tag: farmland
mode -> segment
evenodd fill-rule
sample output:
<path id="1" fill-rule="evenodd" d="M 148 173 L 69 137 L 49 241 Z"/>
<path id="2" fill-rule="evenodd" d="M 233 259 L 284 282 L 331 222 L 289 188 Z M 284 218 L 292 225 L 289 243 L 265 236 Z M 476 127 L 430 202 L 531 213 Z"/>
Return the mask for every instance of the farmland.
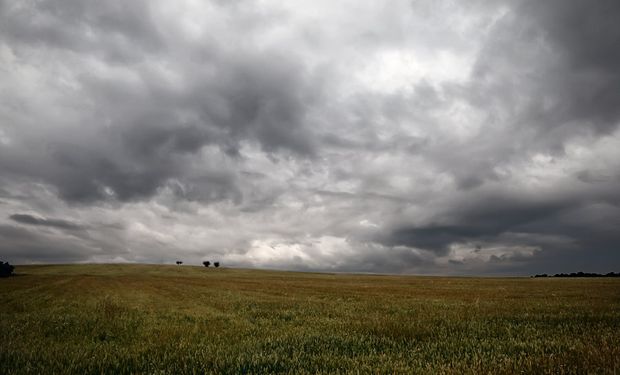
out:
<path id="1" fill-rule="evenodd" d="M 416 373 L 620 373 L 620 280 L 599 278 L 584 279 L 522 278 L 461 278 L 304 273 L 178 266 L 130 265 L 53 265 L 45 266 L 18 266 L 14 277 L 0 280 L 0 374 L 43 373 Z"/>

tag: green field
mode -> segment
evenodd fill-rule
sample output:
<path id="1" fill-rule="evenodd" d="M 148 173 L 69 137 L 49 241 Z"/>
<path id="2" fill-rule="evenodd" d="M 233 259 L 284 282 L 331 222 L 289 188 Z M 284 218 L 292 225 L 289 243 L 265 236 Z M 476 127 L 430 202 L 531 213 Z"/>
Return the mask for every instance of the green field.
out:
<path id="1" fill-rule="evenodd" d="M 620 279 L 461 278 L 320 274 L 175 266 L 127 265 L 65 265 L 61 266 L 18 266 L 15 277 L 0 280 L 0 374 L 25 373 L 268 373 L 277 372 L 306 373 L 620 373 Z"/>

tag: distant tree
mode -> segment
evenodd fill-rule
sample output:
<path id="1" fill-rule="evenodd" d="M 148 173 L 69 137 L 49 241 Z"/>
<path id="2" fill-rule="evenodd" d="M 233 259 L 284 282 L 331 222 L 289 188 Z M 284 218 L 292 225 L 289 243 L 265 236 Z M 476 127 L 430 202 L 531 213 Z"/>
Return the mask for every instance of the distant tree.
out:
<path id="1" fill-rule="evenodd" d="M 184 263 L 181 261 L 176 261 L 177 266 L 178 265 L 182 265 Z"/>
<path id="2" fill-rule="evenodd" d="M 14 270 L 14 266 L 10 265 L 8 262 L 4 262 L 0 261 L 0 277 L 7 277 L 11 276 Z"/>
<path id="3" fill-rule="evenodd" d="M 553 275 L 553 277 L 560 278 L 579 278 L 600 277 L 620 277 L 620 273 L 608 272 L 610 273 L 604 274 L 585 272 L 580 272 L 582 271 L 578 272 L 573 272 L 569 274 L 567 273 L 560 273 Z"/>
<path id="4" fill-rule="evenodd" d="M 205 261 L 204 260 L 203 265 L 208 268 L 210 265 L 211 264 L 210 261 Z"/>
<path id="5" fill-rule="evenodd" d="M 219 262 L 215 262 L 213 263 L 214 267 L 218 268 L 220 265 L 220 263 Z"/>

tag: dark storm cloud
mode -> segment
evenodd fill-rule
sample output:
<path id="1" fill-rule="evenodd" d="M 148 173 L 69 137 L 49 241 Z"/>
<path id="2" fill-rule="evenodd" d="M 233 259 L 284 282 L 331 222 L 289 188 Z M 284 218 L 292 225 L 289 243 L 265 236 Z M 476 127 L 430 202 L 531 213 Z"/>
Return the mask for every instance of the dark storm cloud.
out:
<path id="1" fill-rule="evenodd" d="M 511 272 L 528 269 L 560 271 L 562 267 L 597 269 L 608 269 L 611 265 L 604 262 L 617 263 L 620 259 L 617 248 L 620 238 L 617 228 L 620 223 L 620 212 L 615 201 L 618 195 L 610 192 L 581 192 L 577 194 L 568 194 L 558 191 L 557 196 L 529 196 L 525 194 L 486 194 L 482 196 L 469 196 L 447 206 L 446 212 L 437 211 L 437 219 L 427 224 L 411 226 L 402 223 L 387 234 L 377 234 L 376 241 L 388 246 L 403 246 L 430 251 L 439 256 L 449 255 L 454 245 L 465 245 L 470 247 L 472 252 L 479 253 L 489 246 L 534 246 L 537 250 L 530 256 L 524 257 L 519 254 L 490 255 L 490 260 L 500 264 L 496 269 Z"/>
<path id="2" fill-rule="evenodd" d="M 157 164 L 140 164 L 127 167 L 129 161 L 117 161 L 103 153 L 98 156 L 90 150 L 85 149 L 81 146 L 69 144 L 58 144 L 53 146 L 52 157 L 54 170 L 49 173 L 48 181 L 52 181 L 58 189 L 61 196 L 66 200 L 86 202 L 106 198 L 106 186 L 113 190 L 109 193 L 121 200 L 128 200 L 152 195 L 165 180 L 173 168 L 170 161 L 166 160 Z"/>
<path id="3" fill-rule="evenodd" d="M 217 88 L 201 102 L 197 103 L 200 107 L 200 114 L 208 121 L 220 128 L 226 129 L 234 139 L 257 139 L 266 151 L 289 150 L 301 155 L 310 155 L 314 153 L 313 137 L 304 118 L 307 108 L 315 102 L 320 91 L 320 79 L 309 85 L 316 77 L 306 74 L 302 65 L 285 55 L 279 53 L 267 54 L 231 56 L 232 61 L 222 61 L 218 79 L 212 84 Z M 223 108 L 215 108 L 213 102 L 223 104 Z M 208 92 L 209 87 L 197 91 Z"/>
<path id="4" fill-rule="evenodd" d="M 405 247 L 378 248 L 376 247 L 364 248 L 363 245 L 359 245 L 359 254 L 349 259 L 332 269 L 335 271 L 344 272 L 373 272 L 396 273 L 408 272 L 413 269 L 419 272 L 425 268 L 431 268 L 433 265 L 433 256 L 428 254 Z"/>
<path id="5" fill-rule="evenodd" d="M 33 261 L 40 262 L 67 262 L 91 260 L 100 258 L 104 260 L 115 256 L 127 257 L 128 255 L 125 231 L 127 227 L 121 223 L 102 222 L 96 219 L 91 221 L 88 225 L 74 221 L 27 214 L 11 214 L 8 219 L 26 226 L 20 226 L 0 224 L 0 238 L 3 242 L 0 246 L 0 254 L 10 257 L 16 261 L 23 262 Z M 154 243 L 150 245 L 152 249 L 157 249 L 158 245 Z"/>
<path id="6" fill-rule="evenodd" d="M 137 157 L 147 159 L 160 156 L 165 156 L 172 153 L 195 153 L 203 146 L 211 142 L 214 136 L 210 134 L 209 129 L 200 127 L 195 125 L 183 126 L 172 128 L 152 126 L 140 126 L 132 125 L 123 135 L 123 139 L 124 147 Z"/>
<path id="7" fill-rule="evenodd" d="M 60 219 L 56 219 L 44 218 L 31 215 L 27 214 L 12 214 L 9 218 L 14 221 L 19 223 L 32 225 L 39 226 L 44 226 L 62 229 L 69 230 L 74 230 L 83 229 L 83 226 L 72 222 Z"/>
<path id="8" fill-rule="evenodd" d="M 0 204 L 2 252 L 24 261 L 166 261 L 177 256 L 198 262 L 201 257 L 216 256 L 235 265 L 364 272 L 490 273 L 565 272 L 570 266 L 599 267 L 620 264 L 620 255 L 614 252 L 620 220 L 618 129 L 620 118 L 620 3 L 613 0 L 470 2 L 465 6 L 451 1 L 350 2 L 179 2 L 173 6 L 157 1 L 66 1 L 0 2 L 0 69 L 6 76 L 0 83 Z"/>
<path id="9" fill-rule="evenodd" d="M 620 28 L 617 21 L 620 16 L 620 4 L 613 0 L 605 0 L 594 3 L 581 0 L 537 2 L 532 1 L 524 5 L 521 10 L 524 17 L 529 17 L 539 23 L 544 31 L 544 35 L 559 52 L 568 70 L 563 77 L 557 77 L 559 105 L 552 109 L 560 121 L 577 120 L 589 121 L 601 131 L 607 132 L 617 125 L 617 121 L 620 116 L 620 109 L 617 104 L 620 100 L 620 52 L 617 47 L 620 42 Z"/>
<path id="10" fill-rule="evenodd" d="M 481 241 L 488 241 L 509 232 L 545 233 L 539 226 L 546 219 L 555 217 L 564 210 L 568 210 L 575 207 L 579 208 L 582 202 L 565 199 L 539 199 L 525 196 L 501 194 L 491 194 L 480 197 L 470 197 L 467 201 L 457 202 L 450 205 L 447 212 L 443 212 L 444 222 L 432 222 L 428 225 L 416 227 L 399 227 L 392 231 L 382 242 L 391 246 L 407 246 L 432 251 L 443 256 L 449 252 L 449 246 L 457 243 Z"/>
<path id="11" fill-rule="evenodd" d="M 593 3 L 581 0 L 539 2 L 527 0 L 508 4 L 508 9 L 490 28 L 488 37 L 482 45 L 467 81 L 463 83 L 448 82 L 441 87 L 441 95 L 437 95 L 436 89 L 427 89 L 426 101 L 420 99 L 417 93 L 403 98 L 415 104 L 403 105 L 403 99 L 391 100 L 399 104 L 389 111 L 426 122 L 441 124 L 442 119 L 429 118 L 422 104 L 430 101 L 430 108 L 450 107 L 453 103 L 463 100 L 478 110 L 483 122 L 482 130 L 472 141 L 464 143 L 438 138 L 430 138 L 430 144 L 437 143 L 436 147 L 425 150 L 428 161 L 453 175 L 459 187 L 465 190 L 479 187 L 486 182 L 501 179 L 497 171 L 499 167 L 512 165 L 537 153 L 563 155 L 568 143 L 579 137 L 597 137 L 611 134 L 618 129 L 620 117 L 620 65 L 616 45 L 620 44 L 620 29 L 616 21 L 620 14 L 620 3 L 612 0 Z M 463 118 L 464 123 L 472 120 Z"/>
<path id="12" fill-rule="evenodd" d="M 563 155 L 567 143 L 577 136 L 613 133 L 617 129 L 620 117 L 620 55 L 615 46 L 620 45 L 620 4 L 616 1 L 589 2 L 577 0 L 544 2 L 528 1 L 519 3 L 496 23 L 487 44 L 483 47 L 472 72 L 471 80 L 464 92 L 469 101 L 487 113 L 488 132 L 473 140 L 473 144 L 461 144 L 447 156 L 444 148 L 431 152 L 431 161 L 452 174 L 458 187 L 466 191 L 478 188 L 485 183 L 502 184 L 507 192 L 481 197 L 465 194 L 460 198 L 456 197 L 443 214 L 437 214 L 437 220 L 420 225 L 399 224 L 386 234 L 379 235 L 377 241 L 388 246 L 404 246 L 432 251 L 441 256 L 449 254 L 452 245 L 467 243 L 493 243 L 500 240 L 505 244 L 516 244 L 505 237 L 513 233 L 520 233 L 517 244 L 539 246 L 544 250 L 525 262 L 530 267 L 554 267 L 552 259 L 562 253 L 577 263 L 603 265 L 598 259 L 607 259 L 617 263 L 620 257 L 612 251 L 619 239 L 614 230 L 601 223 L 601 213 L 615 225 L 620 223 L 620 215 L 617 211 L 616 194 L 610 193 L 608 186 L 613 177 L 606 171 L 598 181 L 589 170 L 579 172 L 577 178 L 592 185 L 577 195 L 562 196 L 561 189 L 556 196 L 543 195 L 536 197 L 524 192 L 510 192 L 506 177 L 497 174 L 497 167 L 509 166 L 517 160 L 540 152 Z M 556 245 L 539 239 L 542 234 L 566 238 L 565 242 Z M 506 257 L 492 256 L 494 262 L 507 261 Z M 447 86 L 447 91 L 459 96 L 458 89 Z M 567 219 L 571 214 L 582 219 Z M 571 252 L 566 248 L 576 246 Z"/>
<path id="13" fill-rule="evenodd" d="M 0 29 L 4 37 L 19 43 L 32 45 L 67 49 L 77 52 L 93 53 L 106 59 L 121 61 L 129 61 L 143 57 L 141 50 L 153 51 L 161 47 L 163 42 L 158 29 L 152 18 L 149 3 L 144 1 L 123 2 L 119 1 L 102 2 L 94 1 L 48 1 L 24 3 L 15 3 L 8 1 L 0 1 L 0 13 L 2 22 Z"/>
<path id="14" fill-rule="evenodd" d="M 35 143 L 35 150 L 22 151 L 19 156 L 7 155 L 0 164 L 7 174 L 26 175 L 53 185 L 64 200 L 84 203 L 111 199 L 126 201 L 149 198 L 175 180 L 187 185 L 200 180 L 202 193 L 181 195 L 195 199 L 241 199 L 234 171 L 204 173 L 188 168 L 189 159 L 195 158 L 205 146 L 214 145 L 223 153 L 222 158 L 239 158 L 239 141 L 257 142 L 268 153 L 288 152 L 305 157 L 315 154 L 313 137 L 304 117 L 308 106 L 319 97 L 320 79 L 314 79 L 292 54 L 249 48 L 234 50 L 212 42 L 173 40 L 175 29 L 162 36 L 162 25 L 155 25 L 148 2 L 125 3 L 73 2 L 44 1 L 33 3 L 2 3 L 0 27 L 2 39 L 11 45 L 15 54 L 26 54 L 33 49 L 45 50 L 63 60 L 70 66 L 75 52 L 89 60 L 89 54 L 112 56 L 135 54 L 145 61 L 143 65 L 122 61 L 117 63 L 129 80 L 112 78 L 90 71 L 82 71 L 79 60 L 74 62 L 77 73 L 73 75 L 77 88 L 72 94 L 76 102 L 84 101 L 80 121 L 89 125 L 58 123 L 59 132 L 47 134 L 44 126 L 40 123 L 41 134 L 15 131 L 14 145 L 28 148 Z M 174 64 L 179 84 L 172 87 L 163 73 L 154 70 L 165 64 Z M 0 150 L 2 154 L 15 151 Z"/>
<path id="15" fill-rule="evenodd" d="M 56 263 L 83 261 L 90 258 L 95 251 L 70 238 L 59 238 L 52 235 L 29 230 L 13 226 L 4 225 L 0 225 L 0 254 L 7 259 L 11 259 L 15 263 L 37 262 Z"/>
<path id="16" fill-rule="evenodd" d="M 620 15 L 620 4 L 613 0 L 605 0 L 594 3 L 582 0 L 564 1 L 526 1 L 515 6 L 514 12 L 507 14 L 494 28 L 490 41 L 483 49 L 474 70 L 473 79 L 477 81 L 472 92 L 478 94 L 479 105 L 484 106 L 503 101 L 501 105 L 510 106 L 511 115 L 516 116 L 515 126 L 526 129 L 534 127 L 536 136 L 542 137 L 549 145 L 555 141 L 560 143 L 568 137 L 580 134 L 587 129 L 607 134 L 617 128 L 620 110 L 617 104 L 620 100 L 620 54 L 616 47 L 620 42 L 620 29 L 617 20 Z"/>

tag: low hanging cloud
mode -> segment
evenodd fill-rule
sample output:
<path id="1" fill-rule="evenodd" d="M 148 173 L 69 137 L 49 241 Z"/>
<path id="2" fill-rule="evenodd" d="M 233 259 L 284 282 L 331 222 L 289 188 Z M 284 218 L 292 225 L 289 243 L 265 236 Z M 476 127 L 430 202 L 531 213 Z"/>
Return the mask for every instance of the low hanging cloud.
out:
<path id="1" fill-rule="evenodd" d="M 107 1 L 47 1 L 0 3 L 0 256 L 14 262 L 154 262 L 220 260 L 224 265 L 309 270 L 451 274 L 529 274 L 538 272 L 617 271 L 620 216 L 620 54 L 615 47 L 620 43 L 620 4 L 615 0 L 515 1 L 455 3 L 451 1 L 339 2 L 221 2 Z"/>
<path id="2" fill-rule="evenodd" d="M 32 215 L 26 214 L 12 214 L 9 218 L 14 221 L 19 223 L 32 225 L 39 226 L 44 226 L 62 229 L 71 230 L 82 229 L 83 227 L 78 224 L 72 223 L 72 222 L 60 219 L 53 219 L 37 217 Z"/>

